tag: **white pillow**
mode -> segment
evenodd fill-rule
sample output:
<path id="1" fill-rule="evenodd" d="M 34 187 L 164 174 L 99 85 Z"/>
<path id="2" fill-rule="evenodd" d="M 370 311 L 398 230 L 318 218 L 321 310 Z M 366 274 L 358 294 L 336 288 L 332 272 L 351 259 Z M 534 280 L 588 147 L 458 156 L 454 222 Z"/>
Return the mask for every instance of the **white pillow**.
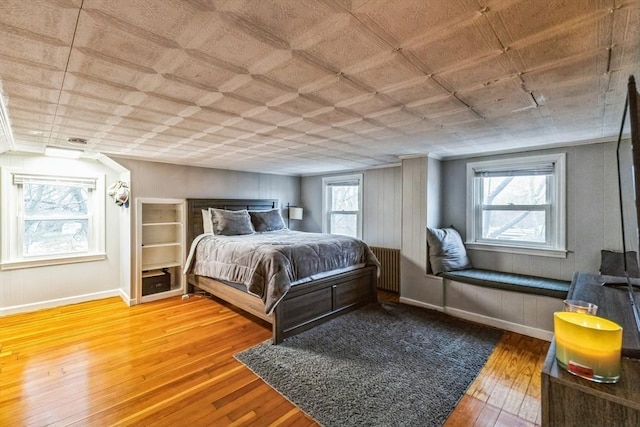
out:
<path id="1" fill-rule="evenodd" d="M 213 226 L 211 217 L 211 213 L 209 209 L 202 209 L 201 212 L 202 212 L 202 216 L 204 233 L 214 234 L 213 233 Z"/>
<path id="2" fill-rule="evenodd" d="M 465 247 L 461 237 L 455 229 L 451 228 L 433 229 L 435 228 L 427 228 L 427 239 L 429 259 L 432 272 L 437 275 L 442 272 L 461 270 L 473 268 L 471 261 L 467 255 Z"/>

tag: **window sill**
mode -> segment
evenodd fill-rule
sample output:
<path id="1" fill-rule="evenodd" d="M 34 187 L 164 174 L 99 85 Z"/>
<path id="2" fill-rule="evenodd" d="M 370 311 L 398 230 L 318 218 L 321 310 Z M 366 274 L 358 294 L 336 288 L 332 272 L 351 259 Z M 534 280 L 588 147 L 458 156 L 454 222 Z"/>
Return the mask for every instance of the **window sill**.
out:
<path id="1" fill-rule="evenodd" d="M 106 253 L 94 253 L 92 254 L 88 254 L 69 256 L 65 256 L 56 258 L 36 259 L 7 261 L 0 264 L 0 270 L 10 270 L 41 267 L 77 263 L 99 261 L 106 259 Z"/>
<path id="2" fill-rule="evenodd" d="M 487 251 L 508 253 L 548 257 L 559 258 L 566 258 L 568 251 L 560 249 L 553 249 L 516 246 L 499 245 L 473 242 L 465 242 L 466 249 L 477 250 L 482 250 Z"/>

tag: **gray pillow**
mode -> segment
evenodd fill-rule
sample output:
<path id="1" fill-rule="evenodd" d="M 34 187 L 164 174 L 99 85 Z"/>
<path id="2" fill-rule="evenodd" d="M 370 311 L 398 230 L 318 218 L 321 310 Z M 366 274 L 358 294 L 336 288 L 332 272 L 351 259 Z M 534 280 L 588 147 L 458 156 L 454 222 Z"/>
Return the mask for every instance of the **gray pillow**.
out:
<path id="1" fill-rule="evenodd" d="M 249 211 L 249 213 L 253 227 L 256 232 L 266 232 L 280 230 L 285 228 L 285 224 L 278 208 L 274 208 L 266 211 Z"/>
<path id="2" fill-rule="evenodd" d="M 239 235 L 252 234 L 254 231 L 252 227 L 250 217 L 247 210 L 243 210 L 233 211 L 220 209 L 210 208 L 213 231 L 214 235 Z"/>
<path id="3" fill-rule="evenodd" d="M 625 277 L 624 266 L 624 261 L 622 252 L 618 252 L 606 250 L 601 250 L 601 259 L 600 274 L 605 275 Z M 640 270 L 638 266 L 637 255 L 636 251 L 626 251 L 627 271 L 628 275 L 635 278 L 640 277 Z"/>
<path id="4" fill-rule="evenodd" d="M 473 267 L 471 262 L 467 255 L 463 242 L 458 232 L 452 228 L 445 228 L 439 229 L 427 228 L 427 239 L 429 255 L 429 260 L 432 272 L 437 275 L 442 272 L 468 269 Z"/>

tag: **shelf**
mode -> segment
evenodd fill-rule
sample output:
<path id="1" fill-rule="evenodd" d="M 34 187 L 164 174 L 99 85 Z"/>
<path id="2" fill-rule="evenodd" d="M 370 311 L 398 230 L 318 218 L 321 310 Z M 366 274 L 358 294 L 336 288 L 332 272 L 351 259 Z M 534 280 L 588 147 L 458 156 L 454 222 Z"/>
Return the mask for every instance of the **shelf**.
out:
<path id="1" fill-rule="evenodd" d="M 182 265 L 181 261 L 177 261 L 171 262 L 172 261 L 168 262 L 149 264 L 143 264 L 142 267 L 142 271 L 155 270 L 159 270 L 164 268 L 177 267 L 181 267 Z"/>
<path id="2" fill-rule="evenodd" d="M 137 291 L 138 301 L 143 303 L 182 294 L 185 288 L 185 279 L 182 272 L 185 257 L 184 212 L 185 204 L 183 199 L 137 198 L 136 203 L 137 233 L 136 237 L 137 249 Z M 168 270 L 170 283 L 160 277 L 157 282 L 151 279 L 156 276 L 150 273 L 156 271 L 160 271 L 164 269 Z"/>
<path id="3" fill-rule="evenodd" d="M 184 293 L 182 289 L 173 289 L 165 292 L 153 294 L 145 295 L 141 296 L 141 302 L 143 303 L 155 301 L 169 297 L 182 295 Z"/>
<path id="4" fill-rule="evenodd" d="M 141 214 L 141 224 L 162 223 L 182 223 L 183 217 L 183 207 L 177 203 L 165 203 L 160 201 L 156 202 L 147 200 L 143 202 L 144 204 L 144 210 Z"/>
<path id="5" fill-rule="evenodd" d="M 142 249 L 153 248 L 165 247 L 176 246 L 181 246 L 181 242 L 167 242 L 165 243 L 142 244 Z"/>

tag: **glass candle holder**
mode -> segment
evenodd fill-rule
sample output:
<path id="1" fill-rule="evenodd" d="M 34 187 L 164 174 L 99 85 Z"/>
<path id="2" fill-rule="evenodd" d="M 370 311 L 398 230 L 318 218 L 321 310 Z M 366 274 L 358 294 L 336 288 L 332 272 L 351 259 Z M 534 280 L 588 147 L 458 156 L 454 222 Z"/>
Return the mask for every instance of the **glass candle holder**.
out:
<path id="1" fill-rule="evenodd" d="M 589 314 L 596 315 L 598 307 L 596 304 L 580 300 L 570 300 L 568 299 L 563 301 L 564 303 L 564 311 L 571 312 L 585 313 Z"/>
<path id="2" fill-rule="evenodd" d="M 620 373 L 622 338 L 622 327 L 614 322 L 591 314 L 575 312 L 555 312 L 554 317 L 554 337 L 556 344 L 556 358 L 559 365 L 570 373 L 595 382 L 606 383 L 614 383 L 618 381 Z"/>

